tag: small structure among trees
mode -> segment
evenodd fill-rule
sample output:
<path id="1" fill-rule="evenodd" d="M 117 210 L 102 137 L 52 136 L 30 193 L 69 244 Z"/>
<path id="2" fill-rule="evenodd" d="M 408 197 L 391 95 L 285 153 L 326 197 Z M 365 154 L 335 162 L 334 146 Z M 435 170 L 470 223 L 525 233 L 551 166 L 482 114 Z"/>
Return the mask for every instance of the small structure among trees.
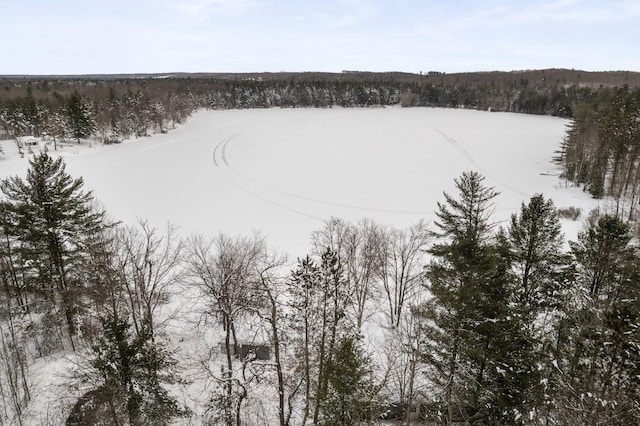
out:
<path id="1" fill-rule="evenodd" d="M 231 351 L 231 355 L 233 355 L 240 360 L 252 360 L 267 361 L 271 359 L 271 347 L 267 344 L 243 343 L 230 346 Z M 227 346 L 224 341 L 220 341 L 220 349 L 222 354 L 227 354 Z"/>

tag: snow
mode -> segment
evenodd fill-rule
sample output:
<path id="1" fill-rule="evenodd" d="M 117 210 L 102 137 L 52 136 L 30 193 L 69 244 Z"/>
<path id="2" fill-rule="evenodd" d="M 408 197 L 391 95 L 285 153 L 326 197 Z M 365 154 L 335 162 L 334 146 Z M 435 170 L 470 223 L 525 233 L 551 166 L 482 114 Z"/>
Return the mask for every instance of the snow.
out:
<path id="1" fill-rule="evenodd" d="M 80 387 L 80 381 L 74 374 L 75 368 L 70 369 L 70 365 L 76 367 L 78 357 L 71 354 L 59 353 L 54 355 L 38 358 L 29 366 L 30 390 L 31 400 L 24 414 L 24 419 L 38 419 L 39 424 L 63 424 L 69 413 L 69 408 L 73 406 L 80 396 L 89 389 Z"/>
<path id="2" fill-rule="evenodd" d="M 200 111 L 185 125 L 167 133 L 109 146 L 84 141 L 79 145 L 73 142 L 60 149 L 70 174 L 84 177 L 86 185 L 114 219 L 129 223 L 141 218 L 162 229 L 170 221 L 185 235 L 200 233 L 211 235 L 220 232 L 246 235 L 257 229 L 268 237 L 270 245 L 297 257 L 304 256 L 309 249 L 309 234 L 332 216 L 355 221 L 369 216 L 379 222 L 404 227 L 421 219 L 433 220 L 437 202 L 443 200 L 442 190 L 455 195 L 453 180 L 466 170 L 476 170 L 486 176 L 486 183 L 501 192 L 496 202 L 494 220 L 504 221 L 535 193 L 541 192 L 559 207 L 581 207 L 584 215 L 599 204 L 580 189 L 568 187 L 559 177 L 560 169 L 550 161 L 563 138 L 568 121 L 559 118 L 467 110 L 392 107 L 367 109 L 285 109 Z M 25 174 L 28 159 L 18 157 L 14 141 L 3 141 L 4 159 L 0 154 L 0 177 Z M 567 237 L 574 238 L 581 226 L 579 222 L 563 221 Z"/>
<path id="3" fill-rule="evenodd" d="M 355 222 L 366 216 L 382 223 L 405 228 L 421 219 L 432 221 L 443 191 L 457 196 L 453 182 L 463 171 L 476 170 L 486 176 L 486 182 L 502 193 L 496 200 L 494 221 L 503 222 L 534 194 L 540 192 L 553 199 L 557 207 L 577 207 L 583 210 L 582 218 L 599 203 L 578 188 L 568 187 L 560 177 L 560 168 L 550 162 L 562 139 L 568 122 L 558 118 L 465 110 L 395 107 L 364 109 L 288 109 L 200 111 L 185 125 L 170 132 L 107 146 L 90 141 L 68 142 L 51 154 L 64 156 L 69 174 L 81 177 L 113 219 L 131 225 L 140 217 L 163 232 L 168 221 L 184 236 L 199 232 L 211 237 L 219 232 L 248 235 L 257 230 L 268 237 L 270 246 L 301 258 L 310 250 L 310 233 L 322 227 L 324 221 L 334 216 Z M 203 377 L 202 361 L 220 340 L 220 330 L 204 331 L 195 326 L 199 311 L 185 290 L 180 299 L 172 301 L 163 315 L 175 319 L 165 324 L 178 353 L 183 377 L 193 381 L 184 389 L 174 389 L 191 408 L 202 410 L 213 384 Z M 31 404 L 26 419 L 61 421 L 75 401 L 84 391 L 69 373 L 69 354 L 40 359 L 30 368 L 38 403 Z M 29 156 L 20 157 L 15 141 L 1 141 L 4 154 L 0 154 L 0 178 L 26 174 Z M 379 320 L 367 324 L 368 346 L 381 348 L 389 336 Z M 566 237 L 573 240 L 582 225 L 580 221 L 562 221 Z M 252 401 L 260 401 L 261 387 Z"/>

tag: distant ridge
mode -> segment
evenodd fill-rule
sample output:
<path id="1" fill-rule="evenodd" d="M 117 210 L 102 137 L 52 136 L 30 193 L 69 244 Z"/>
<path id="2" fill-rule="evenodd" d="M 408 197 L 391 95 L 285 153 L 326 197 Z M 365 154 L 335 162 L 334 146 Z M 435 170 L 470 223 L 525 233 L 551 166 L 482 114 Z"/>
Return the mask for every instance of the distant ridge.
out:
<path id="1" fill-rule="evenodd" d="M 451 84 L 466 82 L 499 83 L 517 82 L 521 80 L 536 81 L 544 81 L 569 85 L 610 86 L 623 86 L 636 87 L 640 86 L 640 72 L 626 71 L 586 71 L 570 69 L 544 69 L 540 70 L 492 71 L 453 73 L 447 73 L 435 71 L 429 71 L 421 73 L 411 73 L 394 71 L 384 72 L 354 71 L 349 70 L 338 73 L 308 71 L 310 72 L 267 72 L 233 73 L 200 72 L 196 73 L 183 72 L 155 73 L 90 74 L 80 75 L 0 75 L 0 80 L 133 80 L 156 79 L 214 79 L 237 80 L 257 80 L 266 81 L 288 79 L 296 81 L 378 81 L 382 80 L 411 83 L 426 82 L 430 83 Z"/>

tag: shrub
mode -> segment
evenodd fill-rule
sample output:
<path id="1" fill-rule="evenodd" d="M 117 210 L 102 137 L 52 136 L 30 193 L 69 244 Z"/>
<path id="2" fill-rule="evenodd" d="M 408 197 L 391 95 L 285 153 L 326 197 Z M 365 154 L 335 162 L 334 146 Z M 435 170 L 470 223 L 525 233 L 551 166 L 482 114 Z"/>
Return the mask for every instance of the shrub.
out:
<path id="1" fill-rule="evenodd" d="M 569 207 L 557 208 L 557 216 L 562 219 L 577 220 L 580 216 L 582 212 L 583 211 L 579 208 L 573 206 Z"/>

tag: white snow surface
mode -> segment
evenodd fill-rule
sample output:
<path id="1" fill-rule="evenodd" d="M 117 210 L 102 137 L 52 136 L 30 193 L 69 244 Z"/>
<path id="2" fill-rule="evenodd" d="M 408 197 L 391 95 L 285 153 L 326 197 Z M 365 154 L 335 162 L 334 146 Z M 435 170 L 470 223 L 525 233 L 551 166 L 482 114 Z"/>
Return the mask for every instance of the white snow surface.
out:
<path id="1" fill-rule="evenodd" d="M 114 219 L 133 224 L 139 217 L 162 229 L 168 222 L 178 227 L 181 234 L 200 233 L 211 236 L 219 232 L 245 235 L 257 230 L 268 237 L 268 244 L 297 258 L 309 252 L 309 235 L 332 216 L 355 221 L 367 216 L 381 223 L 404 227 L 421 219 L 432 221 L 438 201 L 443 201 L 442 190 L 457 196 L 453 181 L 464 171 L 475 170 L 486 176 L 485 183 L 502 193 L 496 198 L 494 221 L 503 222 L 534 194 L 540 192 L 553 199 L 557 207 L 580 206 L 585 213 L 598 204 L 580 189 L 570 187 L 559 177 L 561 169 L 550 161 L 564 136 L 568 120 L 550 117 L 456 109 L 390 107 L 366 109 L 281 109 L 200 111 L 185 125 L 165 134 L 126 141 L 120 145 L 102 146 L 94 142 L 70 143 L 52 154 L 64 155 L 69 174 L 83 177 L 86 185 Z M 0 177 L 25 174 L 28 165 L 27 158 L 18 157 L 14 141 L 3 141 L 5 156 L 0 155 Z M 578 223 L 565 223 L 567 238 L 574 238 L 579 227 Z"/>
<path id="2" fill-rule="evenodd" d="M 501 192 L 495 203 L 494 221 L 504 221 L 534 194 L 540 192 L 553 199 L 557 207 L 581 207 L 584 215 L 599 204 L 580 189 L 568 186 L 560 177 L 560 168 L 551 161 L 564 135 L 568 121 L 549 117 L 450 109 L 392 107 L 369 109 L 289 109 L 201 111 L 186 124 L 166 134 L 126 141 L 120 145 L 102 146 L 94 141 L 70 142 L 51 154 L 64 156 L 69 174 L 84 177 L 86 186 L 114 219 L 133 225 L 138 217 L 163 230 L 167 221 L 177 226 L 183 237 L 197 232 L 211 237 L 218 232 L 245 235 L 257 230 L 267 237 L 270 246 L 289 253 L 293 259 L 304 256 L 310 249 L 309 234 L 323 226 L 323 221 L 333 216 L 355 221 L 367 216 L 381 223 L 405 227 L 421 219 L 432 222 L 438 201 L 443 202 L 443 190 L 457 197 L 453 181 L 464 171 L 475 170 L 486 176 L 486 183 Z M 166 326 L 180 361 L 181 375 L 192 382 L 186 389 L 173 389 L 179 399 L 201 416 L 211 386 L 199 363 L 208 348 L 220 341 L 220 330 L 201 331 L 193 324 L 200 311 L 185 291 L 166 308 L 181 311 Z M 75 354 L 60 354 L 37 360 L 29 369 L 34 397 L 24 417 L 28 424 L 62 423 L 76 399 L 88 389 L 73 379 Z M 0 178 L 26 174 L 29 156 L 19 157 L 15 141 L 1 141 L 4 153 L 0 155 Z M 376 362 L 382 362 L 382 348 L 388 339 L 382 319 L 366 325 L 367 349 L 377 352 Z M 271 390 L 258 386 L 252 400 L 266 405 L 261 409 L 274 411 L 273 401 L 267 402 Z M 562 221 L 567 238 L 574 239 L 583 222 Z"/>

